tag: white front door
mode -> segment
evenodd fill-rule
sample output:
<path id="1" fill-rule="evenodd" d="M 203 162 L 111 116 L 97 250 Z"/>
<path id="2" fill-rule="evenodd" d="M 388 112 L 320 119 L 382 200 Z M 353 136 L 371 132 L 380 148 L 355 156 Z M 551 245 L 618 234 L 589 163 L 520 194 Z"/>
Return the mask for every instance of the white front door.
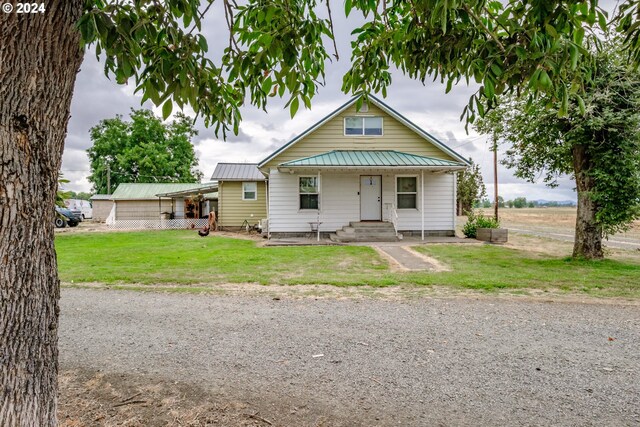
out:
<path id="1" fill-rule="evenodd" d="M 382 219 L 381 198 L 382 193 L 381 188 L 381 176 L 360 176 L 360 202 L 361 220 L 368 221 L 379 221 Z"/>

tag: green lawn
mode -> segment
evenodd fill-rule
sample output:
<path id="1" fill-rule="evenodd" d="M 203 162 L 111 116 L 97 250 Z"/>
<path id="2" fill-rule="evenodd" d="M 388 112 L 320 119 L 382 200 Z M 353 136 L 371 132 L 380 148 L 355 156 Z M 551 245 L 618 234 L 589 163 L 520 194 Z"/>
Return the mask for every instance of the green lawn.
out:
<path id="1" fill-rule="evenodd" d="M 401 285 L 439 285 L 491 291 L 502 289 L 516 290 L 533 289 L 580 292 L 601 296 L 640 297 L 640 261 L 608 261 L 590 262 L 551 257 L 490 245 L 437 245 L 420 247 L 416 249 L 438 259 L 451 268 L 451 272 L 431 273 L 427 272 L 403 273 L 391 272 L 386 262 L 372 248 L 344 246 L 292 247 L 256 247 L 255 242 L 222 237 L 201 238 L 192 231 L 163 231 L 161 232 L 77 233 L 61 234 L 56 237 L 60 278 L 64 283 L 147 284 L 171 284 L 187 286 L 198 283 L 327 284 L 343 286 L 364 285 L 378 286 Z"/>

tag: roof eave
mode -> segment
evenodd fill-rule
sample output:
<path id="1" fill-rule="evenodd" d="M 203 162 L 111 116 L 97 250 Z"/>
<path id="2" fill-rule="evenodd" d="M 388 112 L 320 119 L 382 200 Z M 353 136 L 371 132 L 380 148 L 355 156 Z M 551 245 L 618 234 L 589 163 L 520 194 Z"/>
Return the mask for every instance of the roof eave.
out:
<path id="1" fill-rule="evenodd" d="M 291 166 L 283 165 L 279 165 L 277 169 L 281 172 L 289 172 L 290 170 L 303 169 L 327 169 L 331 170 L 340 169 L 365 170 L 405 170 L 409 169 L 412 170 L 440 170 L 453 171 L 466 170 L 467 166 L 463 165 L 439 166 L 430 166 L 406 165 L 388 166 L 390 165 L 383 166 L 361 165 L 295 165 Z"/>

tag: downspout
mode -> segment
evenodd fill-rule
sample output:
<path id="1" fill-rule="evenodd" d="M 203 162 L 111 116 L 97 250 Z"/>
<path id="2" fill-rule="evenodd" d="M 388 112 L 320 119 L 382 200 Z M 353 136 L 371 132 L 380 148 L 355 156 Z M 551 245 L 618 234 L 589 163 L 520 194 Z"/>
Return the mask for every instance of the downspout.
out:
<path id="1" fill-rule="evenodd" d="M 217 221 L 218 229 L 220 230 L 224 230 L 221 219 L 222 217 L 222 202 L 223 198 L 222 193 L 223 182 L 222 181 L 218 181 L 218 206 Z"/>
<path id="2" fill-rule="evenodd" d="M 421 240 L 425 241 L 424 240 L 425 236 L 424 215 L 424 170 L 421 170 Z"/>

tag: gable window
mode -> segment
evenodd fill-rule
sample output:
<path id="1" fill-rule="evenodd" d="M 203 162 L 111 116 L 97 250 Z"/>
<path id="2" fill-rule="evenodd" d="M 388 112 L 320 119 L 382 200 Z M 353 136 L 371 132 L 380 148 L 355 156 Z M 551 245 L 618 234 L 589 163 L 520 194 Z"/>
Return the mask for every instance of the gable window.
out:
<path id="1" fill-rule="evenodd" d="M 242 185 L 242 200 L 257 200 L 257 182 L 243 182 Z"/>
<path id="2" fill-rule="evenodd" d="M 303 177 L 299 177 L 299 209 L 301 210 L 310 209 L 317 210 L 319 205 L 318 178 L 314 176 L 312 177 L 307 176 L 307 177 L 301 176 Z"/>
<path id="3" fill-rule="evenodd" d="M 346 117 L 344 120 L 344 135 L 361 136 L 381 136 L 383 133 L 383 117 Z"/>
<path id="4" fill-rule="evenodd" d="M 417 209 L 417 177 L 397 177 L 397 188 L 396 192 L 397 196 L 397 209 Z"/>

